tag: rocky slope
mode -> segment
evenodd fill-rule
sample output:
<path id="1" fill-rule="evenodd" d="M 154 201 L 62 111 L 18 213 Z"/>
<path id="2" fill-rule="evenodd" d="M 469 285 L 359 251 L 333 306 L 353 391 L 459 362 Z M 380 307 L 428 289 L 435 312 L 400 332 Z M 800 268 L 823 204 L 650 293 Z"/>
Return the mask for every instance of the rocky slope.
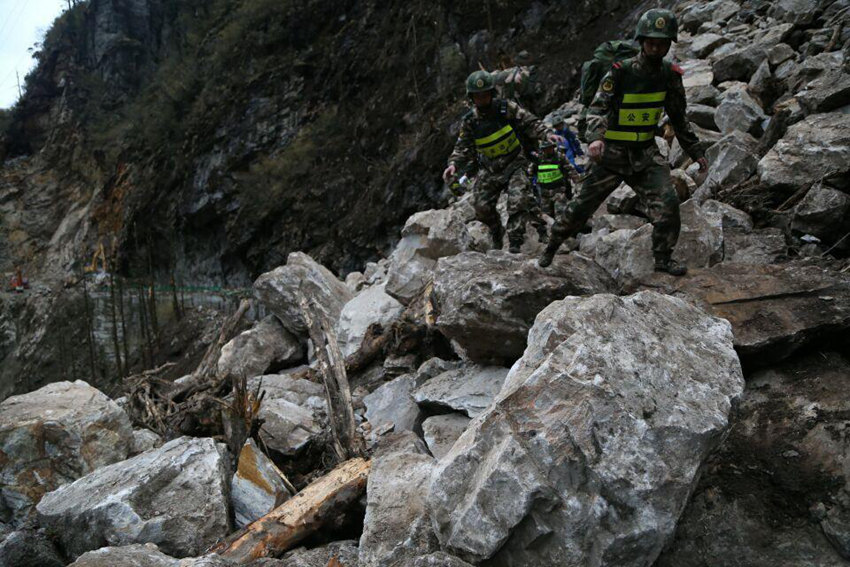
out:
<path id="1" fill-rule="evenodd" d="M 843 565 L 850 561 L 850 504 L 847 500 L 846 384 L 850 377 L 850 267 L 846 258 L 850 163 L 850 10 L 843 1 L 715 2 L 676 5 L 684 30 L 672 56 L 682 61 L 692 114 L 710 155 L 710 172 L 700 177 L 673 140 L 655 139 L 672 166 L 682 202 L 683 231 L 675 253 L 692 268 L 682 279 L 652 272 L 650 226 L 630 188 L 623 186 L 595 214 L 588 231 L 543 270 L 533 260 L 540 246 L 532 230 L 520 255 L 496 250 L 486 229 L 474 221 L 467 199 L 409 216 L 391 253 L 342 279 L 303 251 L 250 271 L 256 314 L 249 328 L 217 324 L 232 340 L 218 344 L 212 331 L 202 343 L 213 345 L 197 370 L 172 383 L 164 371 L 138 375 L 128 382 L 128 397 L 112 399 L 80 380 L 59 382 L 0 402 L 0 565 L 235 565 L 277 566 L 652 565 Z M 357 436 L 364 444 L 368 482 L 357 482 L 312 515 L 314 530 L 248 561 L 227 550 L 239 528 L 273 509 L 294 514 L 336 462 L 339 402 L 321 383 L 335 357 L 346 356 Z M 49 159 L 43 154 L 6 163 L 34 185 L 33 161 Z M 554 89 L 560 107 L 547 118 L 575 120 L 576 104 Z M 155 62 L 139 57 L 132 62 L 153 75 Z M 523 38 L 534 22 L 526 17 L 514 33 Z M 302 246 L 323 260 L 332 248 Z M 506 12 L 492 10 L 493 27 L 504 25 Z M 199 394 L 214 383 L 215 403 Z M 537 3 L 529 13 L 558 14 Z M 337 269 L 356 255 L 326 263 Z M 169 44 L 165 33 L 147 47 Z"/>

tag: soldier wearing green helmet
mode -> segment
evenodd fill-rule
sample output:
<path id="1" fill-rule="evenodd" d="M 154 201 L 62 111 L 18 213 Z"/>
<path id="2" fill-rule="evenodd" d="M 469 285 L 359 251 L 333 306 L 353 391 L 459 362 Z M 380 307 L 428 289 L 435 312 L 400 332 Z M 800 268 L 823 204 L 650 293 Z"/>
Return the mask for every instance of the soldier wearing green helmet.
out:
<path id="1" fill-rule="evenodd" d="M 519 252 L 524 236 L 526 222 L 531 222 L 537 229 L 542 241 L 546 239 L 546 225 L 533 198 L 526 171 L 528 162 L 526 155 L 532 149 L 522 147 L 533 141 L 549 140 L 557 142 L 564 140 L 548 128 L 531 113 L 515 102 L 496 98 L 494 77 L 486 71 L 475 71 L 466 80 L 466 91 L 473 104 L 472 108 L 462 119 L 458 138 L 443 175 L 447 183 L 461 170 L 478 169 L 473 199 L 477 219 L 490 227 L 497 247 L 501 247 L 503 231 L 496 205 L 501 193 L 507 190 L 508 202 L 508 216 L 507 229 L 510 252 Z"/>
<path id="2" fill-rule="evenodd" d="M 673 42 L 677 39 L 678 25 L 673 12 L 663 9 L 652 9 L 641 15 L 635 34 L 642 50 L 636 57 L 614 64 L 601 81 L 587 115 L 588 154 L 593 162 L 589 173 L 566 208 L 565 214 L 553 227 L 550 242 L 539 262 L 544 267 L 549 265 L 562 242 L 578 233 L 592 214 L 623 180 L 631 186 L 644 202 L 653 226 L 653 249 L 656 270 L 676 275 L 686 274 L 686 268 L 671 258 L 680 230 L 679 202 L 672 184 L 669 166 L 658 150 L 655 141 L 655 133 L 663 112 L 667 114 L 681 146 L 703 171 L 708 168 L 703 149 L 686 116 L 686 101 L 681 68 L 664 60 Z"/>

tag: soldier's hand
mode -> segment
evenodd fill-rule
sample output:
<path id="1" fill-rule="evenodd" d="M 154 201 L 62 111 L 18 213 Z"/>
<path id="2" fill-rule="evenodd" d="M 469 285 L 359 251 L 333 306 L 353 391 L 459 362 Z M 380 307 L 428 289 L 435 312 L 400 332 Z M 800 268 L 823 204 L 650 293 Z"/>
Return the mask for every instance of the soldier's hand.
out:
<path id="1" fill-rule="evenodd" d="M 456 172 L 456 168 L 455 165 L 451 164 L 444 170 L 443 175 L 443 180 L 448 183 L 450 179 L 454 176 Z"/>
<path id="2" fill-rule="evenodd" d="M 706 158 L 702 157 L 697 160 L 697 162 L 699 165 L 699 171 L 700 173 L 704 173 L 708 168 L 708 163 Z"/>
<path id="3" fill-rule="evenodd" d="M 591 143 L 588 148 L 588 152 L 590 159 L 596 162 L 600 161 L 602 157 L 605 148 L 605 144 L 602 140 L 598 140 Z"/>
<path id="4" fill-rule="evenodd" d="M 549 134 L 547 137 L 549 141 L 555 144 L 564 144 L 566 143 L 566 139 L 564 137 L 557 134 Z"/>

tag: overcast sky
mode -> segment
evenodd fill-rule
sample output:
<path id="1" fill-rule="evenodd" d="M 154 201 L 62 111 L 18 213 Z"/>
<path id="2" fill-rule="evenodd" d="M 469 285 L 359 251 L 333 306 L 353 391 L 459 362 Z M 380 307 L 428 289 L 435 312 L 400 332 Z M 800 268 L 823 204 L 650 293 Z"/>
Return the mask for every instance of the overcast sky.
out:
<path id="1" fill-rule="evenodd" d="M 17 68 L 22 84 L 24 77 L 35 63 L 27 49 L 40 42 L 52 22 L 68 4 L 65 0 L 0 0 L 0 108 L 7 108 L 13 105 L 18 96 L 16 73 Z"/>

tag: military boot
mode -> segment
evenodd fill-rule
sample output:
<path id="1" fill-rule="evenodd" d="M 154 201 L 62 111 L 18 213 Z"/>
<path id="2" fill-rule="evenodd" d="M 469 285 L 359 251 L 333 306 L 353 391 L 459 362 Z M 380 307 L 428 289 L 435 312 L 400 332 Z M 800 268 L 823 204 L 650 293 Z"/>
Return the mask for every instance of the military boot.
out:
<path id="1" fill-rule="evenodd" d="M 674 276 L 684 276 L 687 272 L 687 267 L 684 265 L 679 263 L 671 258 L 664 258 L 660 259 L 656 259 L 654 270 L 657 272 L 664 272 Z"/>
<path id="2" fill-rule="evenodd" d="M 509 252 L 515 254 L 520 253 L 522 244 L 523 244 L 523 239 L 519 238 L 509 237 Z"/>
<path id="3" fill-rule="evenodd" d="M 546 224 L 537 227 L 538 239 L 541 244 L 546 244 L 548 241 L 548 234 Z"/>
<path id="4" fill-rule="evenodd" d="M 553 260 L 555 255 L 560 247 L 561 242 L 554 239 L 550 240 L 543 254 L 538 261 L 538 265 L 541 267 L 547 267 L 551 264 Z"/>

